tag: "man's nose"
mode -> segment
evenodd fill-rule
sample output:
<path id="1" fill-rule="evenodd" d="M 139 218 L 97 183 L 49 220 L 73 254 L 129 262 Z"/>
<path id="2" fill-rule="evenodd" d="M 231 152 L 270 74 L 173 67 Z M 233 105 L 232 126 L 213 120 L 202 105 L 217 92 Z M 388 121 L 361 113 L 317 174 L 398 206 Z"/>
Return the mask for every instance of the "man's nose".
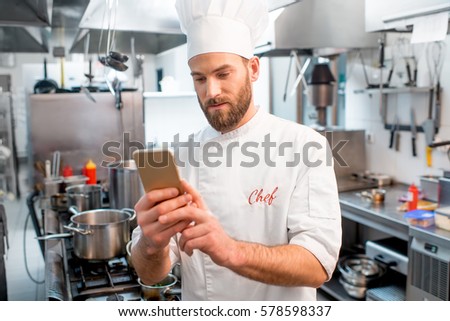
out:
<path id="1" fill-rule="evenodd" d="M 208 99 L 211 99 L 217 97 L 221 92 L 220 82 L 216 80 L 212 79 L 208 79 L 206 89 L 206 94 Z"/>

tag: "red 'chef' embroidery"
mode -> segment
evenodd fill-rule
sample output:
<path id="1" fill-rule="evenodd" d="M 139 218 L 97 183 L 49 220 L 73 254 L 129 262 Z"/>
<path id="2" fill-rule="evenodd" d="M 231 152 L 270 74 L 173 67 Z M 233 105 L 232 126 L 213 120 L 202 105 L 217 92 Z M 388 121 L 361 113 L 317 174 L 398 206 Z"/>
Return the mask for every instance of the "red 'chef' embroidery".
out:
<path id="1" fill-rule="evenodd" d="M 275 194 L 277 192 L 278 188 L 276 186 L 272 193 L 270 193 L 264 194 L 264 190 L 262 188 L 260 189 L 256 189 L 252 192 L 248 198 L 248 202 L 251 206 L 255 203 L 265 203 L 269 205 L 271 205 L 276 197 Z"/>

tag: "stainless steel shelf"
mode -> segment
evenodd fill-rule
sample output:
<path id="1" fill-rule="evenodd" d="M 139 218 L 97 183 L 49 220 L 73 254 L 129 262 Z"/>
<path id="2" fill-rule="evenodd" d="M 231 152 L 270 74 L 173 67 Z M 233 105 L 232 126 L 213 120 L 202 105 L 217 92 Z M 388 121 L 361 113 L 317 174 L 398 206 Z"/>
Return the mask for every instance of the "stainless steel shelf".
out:
<path id="1" fill-rule="evenodd" d="M 363 93 L 372 94 L 377 94 L 381 92 L 382 94 L 389 94 L 410 93 L 428 93 L 435 88 L 431 87 L 400 87 L 396 88 L 395 87 L 391 88 L 382 88 L 380 92 L 380 88 L 370 88 L 353 90 L 355 94 L 365 94 Z"/>

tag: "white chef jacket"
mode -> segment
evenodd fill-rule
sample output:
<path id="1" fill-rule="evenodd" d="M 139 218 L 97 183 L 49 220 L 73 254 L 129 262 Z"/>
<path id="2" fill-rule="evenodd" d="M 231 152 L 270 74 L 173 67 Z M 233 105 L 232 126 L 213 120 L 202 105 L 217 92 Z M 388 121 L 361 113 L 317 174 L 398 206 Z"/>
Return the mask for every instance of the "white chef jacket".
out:
<path id="1" fill-rule="evenodd" d="M 199 191 L 212 214 L 217 217 L 225 231 L 236 240 L 259 243 L 269 246 L 288 244 L 297 244 L 309 250 L 322 264 L 330 278 L 335 268 L 341 243 L 341 217 L 331 152 L 325 137 L 308 127 L 282 119 L 259 109 L 251 120 L 236 130 L 222 134 L 208 126 L 194 136 L 194 142 L 201 143 L 195 149 L 181 148 L 176 153 L 181 176 Z M 316 289 L 309 287 L 287 287 L 270 285 L 245 278 L 226 268 L 216 265 L 209 256 L 196 249 L 191 257 L 178 249 L 179 234 L 170 243 L 172 265 L 180 261 L 182 269 L 182 300 L 252 300 L 256 301 L 299 300 L 316 300 Z M 274 147 L 263 142 L 270 139 Z M 139 227 L 135 232 L 135 238 L 139 233 Z"/>

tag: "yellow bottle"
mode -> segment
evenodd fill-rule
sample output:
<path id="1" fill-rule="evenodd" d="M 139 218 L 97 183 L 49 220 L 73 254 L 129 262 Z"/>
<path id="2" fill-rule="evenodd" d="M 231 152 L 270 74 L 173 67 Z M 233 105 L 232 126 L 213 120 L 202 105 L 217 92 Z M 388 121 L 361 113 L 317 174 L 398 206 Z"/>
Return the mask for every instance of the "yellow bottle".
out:
<path id="1" fill-rule="evenodd" d="M 87 184 L 95 184 L 97 183 L 96 174 L 96 166 L 94 162 L 90 159 L 87 163 L 85 167 L 86 177 L 87 175 L 88 179 Z"/>

